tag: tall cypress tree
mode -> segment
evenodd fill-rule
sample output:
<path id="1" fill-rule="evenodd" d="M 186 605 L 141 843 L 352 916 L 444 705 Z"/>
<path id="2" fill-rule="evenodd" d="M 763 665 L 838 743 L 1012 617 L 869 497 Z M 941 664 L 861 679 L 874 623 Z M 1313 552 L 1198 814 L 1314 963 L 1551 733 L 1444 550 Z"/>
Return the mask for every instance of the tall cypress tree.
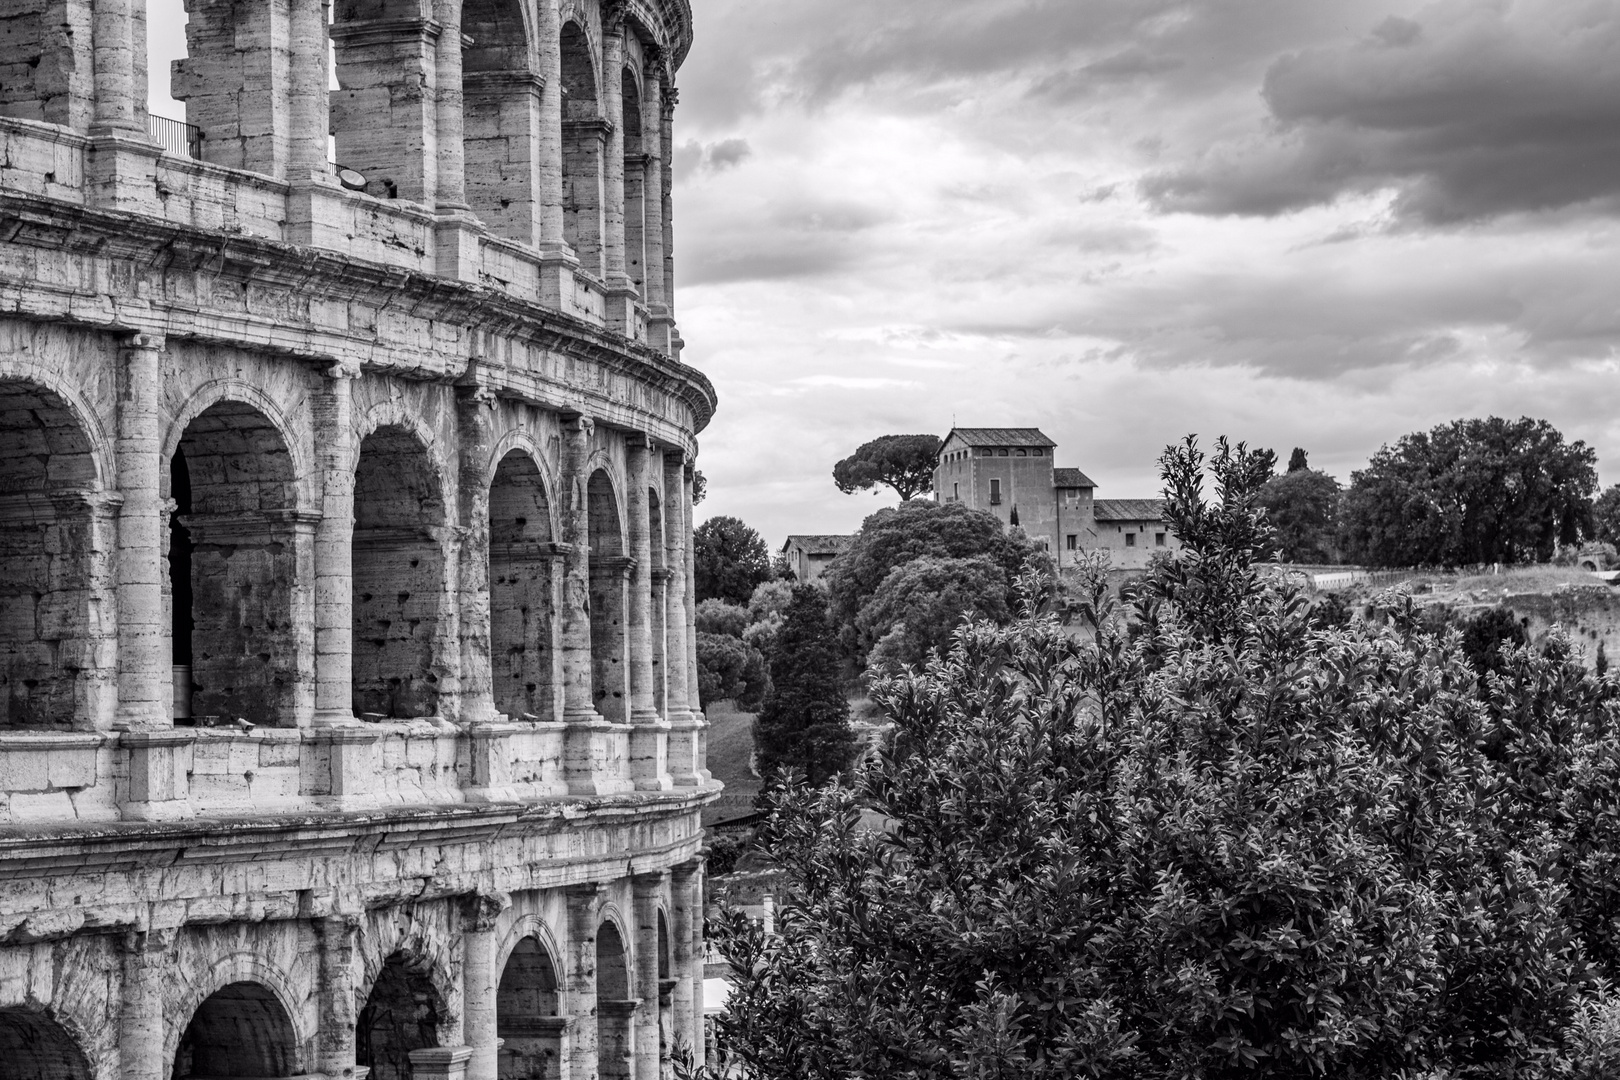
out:
<path id="1" fill-rule="evenodd" d="M 837 681 L 840 661 L 835 630 L 827 616 L 827 600 L 821 589 L 807 585 L 794 588 L 774 649 L 771 665 L 772 689 L 754 724 L 755 746 L 762 775 L 784 766 L 802 776 L 817 787 L 849 765 L 856 745 L 849 724 L 849 707 Z"/>

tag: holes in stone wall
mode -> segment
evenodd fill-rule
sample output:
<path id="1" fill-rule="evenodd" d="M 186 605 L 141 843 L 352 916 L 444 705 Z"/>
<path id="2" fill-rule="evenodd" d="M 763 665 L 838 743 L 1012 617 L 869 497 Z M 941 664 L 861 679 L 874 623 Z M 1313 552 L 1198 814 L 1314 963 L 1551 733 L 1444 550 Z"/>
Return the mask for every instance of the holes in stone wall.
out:
<path id="1" fill-rule="evenodd" d="M 556 606 L 549 504 L 542 477 L 532 458 L 516 450 L 501 461 L 492 484 L 489 503 L 491 659 L 494 697 L 497 710 L 515 719 L 530 717 L 546 722 L 557 718 L 558 655 L 553 635 Z"/>
<path id="2" fill-rule="evenodd" d="M 603 272 L 602 172 L 605 153 L 606 126 L 600 111 L 595 64 L 589 40 L 578 23 L 570 21 L 563 25 L 560 37 L 563 108 L 563 185 L 565 238 L 580 258 L 582 270 L 600 277 Z"/>
<path id="3" fill-rule="evenodd" d="M 427 717 L 437 713 L 437 639 L 444 593 L 444 565 L 441 543 L 433 531 L 446 523 L 441 491 L 426 448 L 404 428 L 385 426 L 366 437 L 361 446 L 355 480 L 353 554 L 353 707 L 356 715 L 384 718 Z"/>
<path id="4" fill-rule="evenodd" d="M 593 702 L 598 713 L 613 723 L 625 723 L 628 718 L 627 610 L 627 565 L 617 496 L 606 471 L 599 469 L 590 477 L 587 490 L 588 506 Z"/>
<path id="5" fill-rule="evenodd" d="M 503 971 L 497 994 L 497 1035 L 503 1041 L 498 1060 L 498 1080 L 550 1080 L 560 1075 L 561 1042 L 565 1021 L 558 1014 L 558 984 L 552 960 L 538 940 L 532 937 L 521 940 L 513 951 Z"/>
<path id="6" fill-rule="evenodd" d="M 626 273 L 633 280 L 645 302 L 646 250 L 645 177 L 647 164 L 642 135 L 642 106 L 639 77 L 634 69 L 627 67 L 622 72 L 622 112 L 619 120 L 623 134 L 625 247 Z"/>
<path id="7" fill-rule="evenodd" d="M 206 1078 L 288 1077 L 296 1074 L 296 1038 L 286 1011 L 271 991 L 255 982 L 235 982 L 227 985 L 207 998 L 194 1013 L 177 1047 L 171 1080 L 202 1080 Z"/>
<path id="8" fill-rule="evenodd" d="M 69 1033 L 53 1019 L 41 1013 L 12 1008 L 0 1009 L 0 1062 L 5 1076 L 11 1080 L 91 1080 L 92 1073 L 87 1057 Z"/>
<path id="9" fill-rule="evenodd" d="M 356 1064 L 371 1068 L 369 1080 L 411 1080 L 410 1052 L 439 1045 L 439 1022 L 445 1011 L 443 1002 L 426 973 L 415 966 L 404 953 L 395 953 L 386 960 L 357 1019 L 356 1036 Z"/>

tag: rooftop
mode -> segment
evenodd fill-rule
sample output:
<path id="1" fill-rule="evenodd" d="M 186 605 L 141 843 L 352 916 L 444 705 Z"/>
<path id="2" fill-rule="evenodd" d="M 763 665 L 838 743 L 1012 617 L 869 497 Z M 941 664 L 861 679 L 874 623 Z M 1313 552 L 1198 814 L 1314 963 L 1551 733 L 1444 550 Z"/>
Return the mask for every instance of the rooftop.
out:
<path id="1" fill-rule="evenodd" d="M 966 445 L 976 447 L 1031 446 L 1054 447 L 1058 445 L 1036 428 L 957 428 L 952 429 L 943 442 L 948 442 L 954 436 L 962 440 Z"/>
<path id="2" fill-rule="evenodd" d="M 788 536 L 781 550 L 785 551 L 791 547 L 797 547 L 810 554 L 837 554 L 847 550 L 855 538 L 853 534 L 793 534 Z"/>
<path id="3" fill-rule="evenodd" d="M 1094 501 L 1094 515 L 1097 522 L 1150 521 L 1164 521 L 1166 500 L 1158 498 L 1146 499 L 1099 499 Z"/>
<path id="4" fill-rule="evenodd" d="M 1067 488 L 1096 488 L 1096 484 L 1080 470 L 1076 468 L 1060 468 L 1053 469 L 1054 477 L 1054 487 L 1062 489 Z"/>

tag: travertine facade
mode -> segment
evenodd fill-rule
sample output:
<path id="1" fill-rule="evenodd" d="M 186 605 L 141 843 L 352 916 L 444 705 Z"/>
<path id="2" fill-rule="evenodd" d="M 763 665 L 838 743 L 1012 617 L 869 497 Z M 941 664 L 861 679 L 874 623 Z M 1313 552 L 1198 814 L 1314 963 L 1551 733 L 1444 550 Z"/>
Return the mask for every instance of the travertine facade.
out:
<path id="1" fill-rule="evenodd" d="M 18 1080 L 151 1080 L 283 1076 L 520 1080 L 666 1076 L 675 1044 L 694 1045 L 701 974 L 702 805 L 715 797 L 695 694 L 690 501 L 695 438 L 716 406 L 711 385 L 682 361 L 674 320 L 669 157 L 675 72 L 691 37 L 686 0 L 338 0 L 293 0 L 189 2 L 188 56 L 173 73 L 201 158 L 162 151 L 147 132 L 141 0 L 0 0 L 0 603 L 0 1075 Z M 328 133 L 365 190 L 346 190 L 328 159 Z"/>

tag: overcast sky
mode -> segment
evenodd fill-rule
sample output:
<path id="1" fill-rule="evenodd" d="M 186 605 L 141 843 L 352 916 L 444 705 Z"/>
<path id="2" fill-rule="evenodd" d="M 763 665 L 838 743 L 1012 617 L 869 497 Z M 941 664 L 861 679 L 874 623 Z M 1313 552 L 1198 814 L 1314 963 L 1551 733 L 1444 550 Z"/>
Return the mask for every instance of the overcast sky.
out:
<path id="1" fill-rule="evenodd" d="M 1620 476 L 1620 0 L 1449 1 L 1301 0 L 694 0 L 697 39 L 678 79 L 676 174 L 677 313 L 689 360 L 714 379 L 721 408 L 700 441 L 710 494 L 698 515 L 737 514 L 778 546 L 787 533 L 849 531 L 891 497 L 842 496 L 829 479 L 833 463 L 872 436 L 993 425 L 1036 425 L 1059 443 L 1057 464 L 1084 468 L 1105 498 L 1155 495 L 1154 461 L 1162 446 L 1191 431 L 1310 451 L 1312 464 L 1346 479 L 1383 441 L 1463 415 L 1534 415 L 1597 447 L 1606 483 Z"/>

